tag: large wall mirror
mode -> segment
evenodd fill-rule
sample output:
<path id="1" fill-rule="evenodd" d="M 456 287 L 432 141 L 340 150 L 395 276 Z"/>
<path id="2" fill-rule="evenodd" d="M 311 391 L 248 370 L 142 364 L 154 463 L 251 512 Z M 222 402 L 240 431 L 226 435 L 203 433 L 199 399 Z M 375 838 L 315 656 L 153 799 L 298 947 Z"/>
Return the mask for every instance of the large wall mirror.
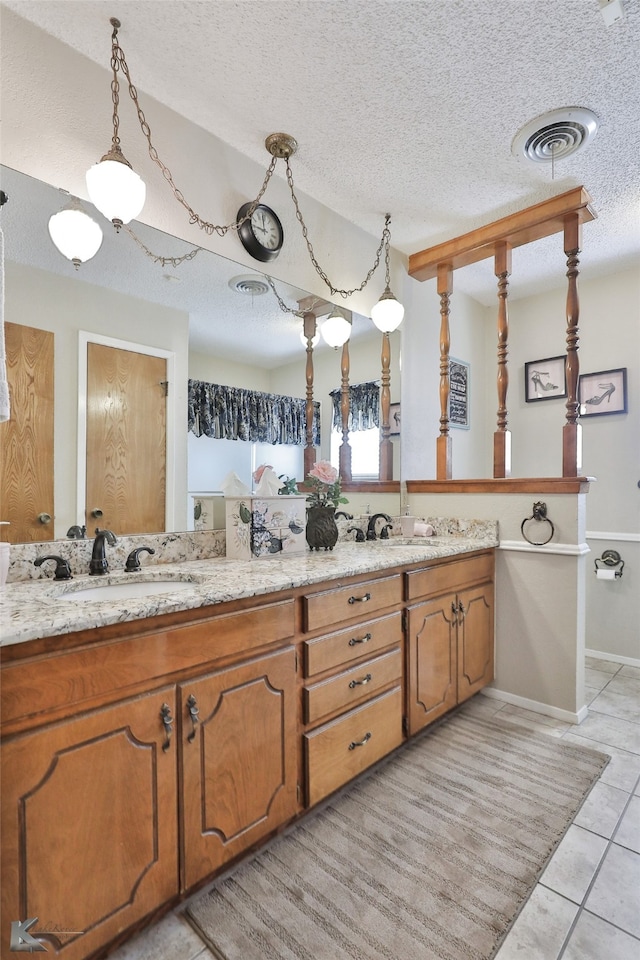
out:
<path id="1" fill-rule="evenodd" d="M 117 233 L 87 202 L 83 208 L 101 224 L 104 237 L 97 255 L 76 269 L 54 246 L 48 234 L 48 221 L 69 199 L 54 187 L 2 166 L 2 188 L 9 198 L 1 211 L 5 260 L 5 333 L 24 360 L 21 383 L 12 388 L 12 402 L 28 405 L 22 436 L 13 436 L 14 450 L 34 450 L 22 467 L 30 478 L 28 483 L 6 470 L 11 457 L 3 457 L 2 512 L 20 501 L 33 526 L 20 536 L 3 526 L 1 537 L 12 542 L 64 539 L 72 525 L 104 525 L 99 483 L 110 483 L 122 533 L 193 530 L 193 495 L 217 492 L 230 470 L 250 486 L 253 467 L 267 461 L 280 473 L 303 479 L 303 449 L 197 437 L 186 431 L 187 382 L 192 379 L 299 397 L 305 397 L 307 353 L 301 338 L 302 319 L 282 310 L 261 272 L 238 264 L 139 223 Z M 314 397 L 322 408 L 322 442 L 317 458 L 331 458 L 331 392 L 341 385 L 341 353 L 320 341 L 313 351 Z M 381 335 L 367 318 L 353 314 L 349 379 L 351 384 L 381 379 Z M 391 335 L 391 399 L 393 414 L 400 408 L 400 331 Z M 350 512 L 363 514 L 376 492 L 375 484 L 358 485 L 355 469 L 353 492 L 349 492 Z M 294 308 L 310 294 L 275 278 L 275 289 L 287 305 Z M 102 373 L 113 387 L 102 400 L 96 427 L 95 377 Z M 126 452 L 135 447 L 149 471 L 128 470 Z M 399 481 L 399 426 L 392 426 L 394 480 Z M 399 493 L 385 493 L 381 501 L 386 511 L 399 513 Z M 123 378 L 136 387 L 123 402 L 117 387 Z M 157 467 L 154 457 L 162 447 L 164 462 Z M 34 442 L 36 427 L 43 435 Z"/>

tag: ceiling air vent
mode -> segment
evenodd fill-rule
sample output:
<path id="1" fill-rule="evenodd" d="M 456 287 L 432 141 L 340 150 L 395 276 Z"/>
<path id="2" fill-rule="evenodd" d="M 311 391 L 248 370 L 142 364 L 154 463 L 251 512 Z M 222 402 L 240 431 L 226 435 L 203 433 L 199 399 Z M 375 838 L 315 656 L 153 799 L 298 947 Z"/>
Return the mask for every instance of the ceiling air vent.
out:
<path id="1" fill-rule="evenodd" d="M 512 143 L 512 154 L 517 157 L 540 163 L 554 162 L 564 158 L 584 147 L 596 134 L 598 123 L 597 117 L 591 110 L 581 107 L 569 107 L 554 110 L 535 118 L 519 130 Z"/>
<path id="2" fill-rule="evenodd" d="M 267 293 L 269 289 L 267 282 L 260 275 L 243 275 L 232 278 L 229 282 L 229 287 L 236 292 L 254 297 L 263 295 Z"/>

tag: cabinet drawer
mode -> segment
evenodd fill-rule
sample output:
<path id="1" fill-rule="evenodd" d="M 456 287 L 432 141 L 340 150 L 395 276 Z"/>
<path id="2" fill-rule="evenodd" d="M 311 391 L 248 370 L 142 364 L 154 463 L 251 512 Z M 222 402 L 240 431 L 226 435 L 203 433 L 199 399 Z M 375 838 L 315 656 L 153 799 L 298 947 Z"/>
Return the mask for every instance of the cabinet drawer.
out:
<path id="1" fill-rule="evenodd" d="M 311 631 L 358 617 L 367 618 L 370 613 L 400 603 L 402 599 L 402 582 L 399 574 L 348 586 L 335 588 L 303 597 L 304 627 L 306 631 Z"/>
<path id="2" fill-rule="evenodd" d="M 337 676 L 305 688 L 303 694 L 305 722 L 311 723 L 326 715 L 342 708 L 346 709 L 366 697 L 370 698 L 386 686 L 394 682 L 400 682 L 402 678 L 402 652 L 398 647 L 388 653 L 367 661 L 341 673 Z"/>
<path id="3" fill-rule="evenodd" d="M 447 563 L 442 563 L 419 570 L 408 572 L 406 576 L 407 588 L 407 599 L 411 600 L 425 596 L 433 596 L 446 592 L 455 591 L 472 583 L 492 579 L 494 574 L 494 556 L 492 552 L 478 557 Z"/>
<path id="4" fill-rule="evenodd" d="M 373 764 L 402 743 L 402 694 L 399 686 L 389 692 L 304 736 L 307 780 L 307 800 L 309 805 L 313 805 Z"/>
<path id="5" fill-rule="evenodd" d="M 311 677 L 329 670 L 344 666 L 364 656 L 371 655 L 389 646 L 400 643 L 402 639 L 401 613 L 391 615 L 362 623 L 349 629 L 303 642 L 303 650 L 305 677 Z"/>

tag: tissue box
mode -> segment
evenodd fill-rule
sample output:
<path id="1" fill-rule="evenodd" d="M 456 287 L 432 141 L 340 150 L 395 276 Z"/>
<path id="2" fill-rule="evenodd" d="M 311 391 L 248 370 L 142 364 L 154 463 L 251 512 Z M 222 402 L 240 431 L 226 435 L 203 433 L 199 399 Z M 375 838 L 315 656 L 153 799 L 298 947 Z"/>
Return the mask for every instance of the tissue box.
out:
<path id="1" fill-rule="evenodd" d="M 305 534 L 306 520 L 305 496 L 298 496 L 250 497 L 225 498 L 226 528 L 226 557 L 244 560 L 305 554 L 307 547 Z"/>
<path id="2" fill-rule="evenodd" d="M 217 530 L 225 528 L 225 512 L 224 499 L 222 494 L 192 494 L 193 502 L 194 530 L 198 531 L 207 530 Z"/>

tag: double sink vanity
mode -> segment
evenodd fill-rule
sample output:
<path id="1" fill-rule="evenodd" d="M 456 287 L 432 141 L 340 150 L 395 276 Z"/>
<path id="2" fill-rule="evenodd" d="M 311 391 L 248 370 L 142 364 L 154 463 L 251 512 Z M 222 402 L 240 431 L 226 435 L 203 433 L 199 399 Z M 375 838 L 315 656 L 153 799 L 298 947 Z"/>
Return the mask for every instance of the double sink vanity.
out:
<path id="1" fill-rule="evenodd" d="M 60 582 L 40 579 L 9 584 L 2 595 L 2 915 L 9 920 L 36 917 L 49 953 L 75 960 L 101 955 L 297 818 L 493 679 L 495 524 L 482 524 L 463 535 L 338 544 L 333 552 L 254 561 L 218 558 L 146 565 L 134 574 L 115 573 Z M 6 957 L 10 924 L 4 922 L 2 956 Z"/>

